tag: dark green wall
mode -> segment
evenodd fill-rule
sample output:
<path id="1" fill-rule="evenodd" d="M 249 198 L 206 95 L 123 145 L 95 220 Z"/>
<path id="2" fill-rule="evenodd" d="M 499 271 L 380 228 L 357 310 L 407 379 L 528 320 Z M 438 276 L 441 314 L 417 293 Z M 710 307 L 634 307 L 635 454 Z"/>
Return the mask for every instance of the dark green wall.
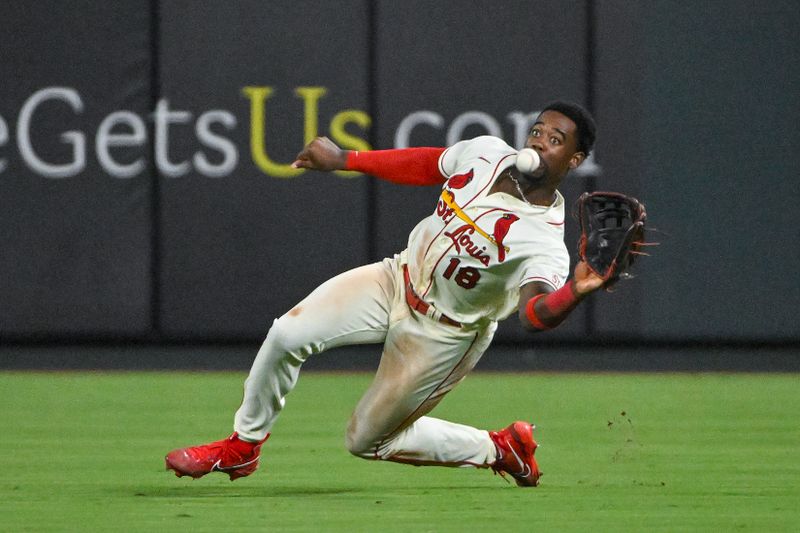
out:
<path id="1" fill-rule="evenodd" d="M 557 341 L 799 342 L 800 326 L 794 311 L 800 301 L 798 228 L 798 95 L 800 11 L 793 2 L 685 2 L 571 1 L 549 4 L 522 1 L 438 2 L 343 1 L 209 2 L 126 0 L 105 8 L 95 2 L 13 2 L 0 19 L 0 323 L 0 342 L 39 340 L 257 340 L 273 320 L 330 275 L 401 250 L 412 226 L 435 207 L 436 190 L 395 186 L 366 178 L 307 173 L 288 178 L 286 166 L 303 144 L 308 129 L 352 146 L 445 145 L 449 140 L 495 131 L 514 145 L 520 127 L 516 121 L 555 97 L 575 100 L 594 109 L 600 135 L 593 160 L 602 170 L 571 175 L 561 189 L 570 202 L 588 187 L 626 191 L 646 202 L 658 249 L 638 266 L 638 277 L 611 294 L 597 294 L 561 328 L 537 339 Z M 63 167 L 74 160 L 67 132 L 84 136 L 85 166 L 65 176 L 46 175 L 26 157 L 20 135 L 28 135 L 38 159 Z M 47 91 L 80 96 L 80 106 L 53 97 L 36 108 L 28 131 L 18 131 L 27 102 Z M 529 338 L 510 320 L 499 331 L 498 340 L 521 341 Z M 101 142 L 98 134 L 113 114 L 118 121 Z M 414 116 L 425 118 L 404 137 L 403 126 Z M 131 175 L 108 170 L 108 157 Z M 144 138 L 134 139 L 133 122 L 144 128 Z M 577 237 L 574 225 L 566 231 L 570 247 Z M 256 129 L 263 133 L 264 144 L 253 146 Z M 264 114 L 254 116 L 259 93 Z"/>

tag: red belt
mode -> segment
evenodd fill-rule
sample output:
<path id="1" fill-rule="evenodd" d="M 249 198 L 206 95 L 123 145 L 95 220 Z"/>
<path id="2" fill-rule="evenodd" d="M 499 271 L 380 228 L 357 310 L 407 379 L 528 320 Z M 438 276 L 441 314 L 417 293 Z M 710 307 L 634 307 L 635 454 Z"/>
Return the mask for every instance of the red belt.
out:
<path id="1" fill-rule="evenodd" d="M 403 272 L 404 276 L 406 300 L 408 305 L 413 309 L 427 316 L 429 310 L 431 306 L 417 295 L 410 280 L 407 265 L 403 265 Z M 462 324 L 442 314 L 438 319 L 439 322 L 452 326 L 461 328 Z"/>

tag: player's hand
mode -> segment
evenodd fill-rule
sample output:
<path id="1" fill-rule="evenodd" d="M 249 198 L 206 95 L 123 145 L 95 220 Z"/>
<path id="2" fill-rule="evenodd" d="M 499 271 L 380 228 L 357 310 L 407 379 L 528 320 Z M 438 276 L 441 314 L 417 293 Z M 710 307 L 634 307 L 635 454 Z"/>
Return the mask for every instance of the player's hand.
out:
<path id="1" fill-rule="evenodd" d="M 297 168 L 326 171 L 341 170 L 345 169 L 347 160 L 347 151 L 341 149 L 327 137 L 317 137 L 312 141 L 297 155 L 296 160 L 292 163 L 292 167 Z"/>
<path id="2" fill-rule="evenodd" d="M 581 296 L 588 294 L 595 291 L 603 286 L 605 282 L 602 278 L 593 272 L 590 269 L 585 261 L 580 261 L 576 266 L 574 271 L 573 282 L 575 290 Z"/>

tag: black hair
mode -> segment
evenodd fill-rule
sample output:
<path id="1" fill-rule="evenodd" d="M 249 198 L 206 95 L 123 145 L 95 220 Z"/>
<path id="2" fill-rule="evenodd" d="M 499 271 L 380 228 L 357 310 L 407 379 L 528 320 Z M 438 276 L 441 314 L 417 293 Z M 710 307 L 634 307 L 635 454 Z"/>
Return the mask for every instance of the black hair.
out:
<path id="1" fill-rule="evenodd" d="M 542 111 L 542 113 L 549 110 L 558 112 L 569 118 L 576 124 L 577 130 L 577 150 L 584 153 L 588 157 L 593 147 L 596 136 L 596 127 L 594 119 L 586 109 L 576 103 L 564 101 L 555 101 L 546 105 Z"/>

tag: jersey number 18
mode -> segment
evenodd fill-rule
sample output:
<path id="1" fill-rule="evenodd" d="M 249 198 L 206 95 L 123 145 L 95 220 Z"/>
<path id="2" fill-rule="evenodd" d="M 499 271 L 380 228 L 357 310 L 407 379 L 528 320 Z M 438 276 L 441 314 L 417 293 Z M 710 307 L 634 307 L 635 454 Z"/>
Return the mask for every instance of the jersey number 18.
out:
<path id="1" fill-rule="evenodd" d="M 448 266 L 444 272 L 443 277 L 448 280 L 453 279 L 457 285 L 465 289 L 473 289 L 481 277 L 479 270 L 476 268 L 469 266 L 458 268 L 461 261 L 459 258 L 452 258 Z"/>

